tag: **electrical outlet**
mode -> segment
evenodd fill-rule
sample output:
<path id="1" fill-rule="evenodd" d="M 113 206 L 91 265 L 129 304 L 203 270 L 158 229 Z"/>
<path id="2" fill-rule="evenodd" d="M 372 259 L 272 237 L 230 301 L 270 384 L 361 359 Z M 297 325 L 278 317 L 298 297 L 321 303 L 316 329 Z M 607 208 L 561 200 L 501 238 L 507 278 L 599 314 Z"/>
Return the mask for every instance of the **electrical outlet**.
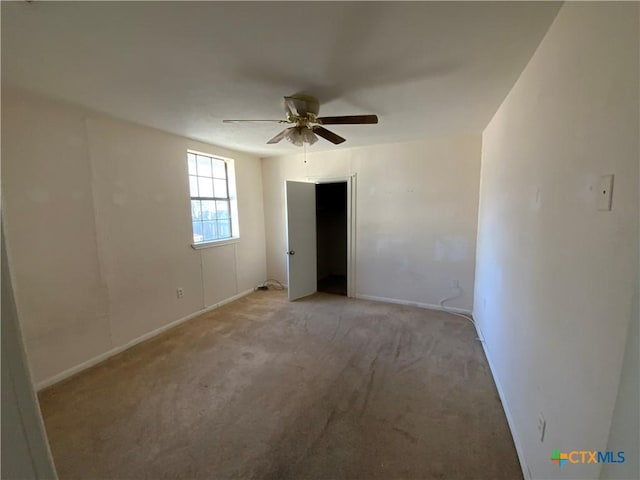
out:
<path id="1" fill-rule="evenodd" d="M 183 298 L 184 294 L 184 291 L 182 287 L 178 287 L 176 291 L 178 300 L 179 299 Z"/>
<path id="2" fill-rule="evenodd" d="M 541 442 L 545 441 L 544 440 L 545 431 L 546 427 L 546 421 L 542 413 L 540 413 L 538 417 L 537 425 L 537 429 L 540 441 Z"/>
<path id="3" fill-rule="evenodd" d="M 459 281 L 456 279 L 450 281 L 450 288 L 459 288 Z"/>

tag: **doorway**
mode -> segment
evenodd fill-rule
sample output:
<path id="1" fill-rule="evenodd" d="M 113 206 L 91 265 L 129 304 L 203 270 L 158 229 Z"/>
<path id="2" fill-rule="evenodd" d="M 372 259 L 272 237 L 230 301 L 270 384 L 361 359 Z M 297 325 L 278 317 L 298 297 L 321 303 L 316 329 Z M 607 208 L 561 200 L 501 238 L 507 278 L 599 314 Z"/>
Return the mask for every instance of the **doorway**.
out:
<path id="1" fill-rule="evenodd" d="M 284 180 L 285 208 L 285 222 L 287 285 L 288 299 L 292 301 L 308 296 L 318 291 L 318 279 L 323 279 L 333 274 L 346 280 L 346 296 L 353 297 L 356 291 L 355 274 L 355 237 L 356 213 L 355 209 L 356 187 L 356 174 L 348 176 L 328 179 L 315 177 L 307 177 L 306 181 Z M 343 235 L 339 238 L 317 234 L 318 204 L 316 200 L 316 189 L 323 198 L 325 194 L 323 186 L 327 184 L 341 184 L 335 188 L 339 193 L 329 194 L 332 204 L 338 198 L 343 199 L 339 202 L 346 207 L 346 242 Z M 327 245 L 326 237 L 329 239 L 328 247 L 334 249 L 333 257 L 334 265 L 338 264 L 337 258 L 347 256 L 342 268 L 333 268 L 332 263 L 318 275 L 318 254 L 317 243 L 319 238 L 324 250 Z M 333 293 L 338 293 L 334 283 L 328 277 L 327 282 L 331 284 Z M 327 211 L 321 206 L 321 217 Z M 321 255 L 321 260 L 326 256 L 326 252 Z M 344 295 L 344 286 L 339 293 Z M 320 228 L 324 228 L 324 222 L 321 222 Z M 323 281 L 322 291 L 326 286 Z M 344 192 L 346 189 L 346 201 Z"/>
<path id="2" fill-rule="evenodd" d="M 316 233 L 317 255 L 317 291 L 345 296 L 348 294 L 347 280 L 348 260 L 348 221 L 347 208 L 348 190 L 346 181 L 331 183 L 319 183 L 315 185 L 316 193 Z"/>

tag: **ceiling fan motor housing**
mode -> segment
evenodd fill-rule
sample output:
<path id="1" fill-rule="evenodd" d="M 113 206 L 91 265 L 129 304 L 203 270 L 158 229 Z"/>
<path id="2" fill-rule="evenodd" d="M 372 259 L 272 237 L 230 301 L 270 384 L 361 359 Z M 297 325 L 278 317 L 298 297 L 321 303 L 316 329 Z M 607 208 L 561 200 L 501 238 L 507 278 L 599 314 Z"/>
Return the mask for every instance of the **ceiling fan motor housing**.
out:
<path id="1" fill-rule="evenodd" d="M 289 97 L 294 105 L 297 112 L 298 116 L 303 117 L 311 115 L 315 117 L 319 114 L 319 103 L 318 99 L 310 95 L 300 94 L 295 94 Z"/>

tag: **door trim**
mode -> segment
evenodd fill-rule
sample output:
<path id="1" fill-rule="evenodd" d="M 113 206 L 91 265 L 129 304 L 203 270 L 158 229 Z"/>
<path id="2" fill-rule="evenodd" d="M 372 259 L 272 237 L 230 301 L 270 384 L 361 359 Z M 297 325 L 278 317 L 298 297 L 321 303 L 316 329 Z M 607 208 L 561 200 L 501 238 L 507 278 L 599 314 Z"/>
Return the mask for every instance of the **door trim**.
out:
<path id="1" fill-rule="evenodd" d="M 354 298 L 356 294 L 356 235 L 356 195 L 357 191 L 356 184 L 356 172 L 350 175 L 335 177 L 306 177 L 307 181 L 315 184 L 336 183 L 347 183 L 347 279 L 347 297 Z"/>

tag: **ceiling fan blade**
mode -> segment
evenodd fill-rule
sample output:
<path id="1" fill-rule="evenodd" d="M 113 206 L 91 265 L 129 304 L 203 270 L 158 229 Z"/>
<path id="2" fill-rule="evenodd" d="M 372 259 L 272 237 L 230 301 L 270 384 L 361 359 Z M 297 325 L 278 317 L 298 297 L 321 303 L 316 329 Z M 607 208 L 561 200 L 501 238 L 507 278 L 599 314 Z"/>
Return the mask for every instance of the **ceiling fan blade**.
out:
<path id="1" fill-rule="evenodd" d="M 324 125 L 347 124 L 378 124 L 378 117 L 375 115 L 354 115 L 352 116 L 341 116 L 325 117 L 321 117 L 317 119 L 318 123 Z"/>
<path id="2" fill-rule="evenodd" d="M 320 126 L 315 126 L 312 128 L 313 132 L 334 144 L 340 144 L 346 141 L 346 139 Z"/>
<path id="3" fill-rule="evenodd" d="M 288 111 L 294 116 L 299 116 L 299 115 L 295 101 L 295 99 L 291 97 L 284 97 L 285 101 L 285 105 Z"/>
<path id="4" fill-rule="evenodd" d="M 266 122 L 273 123 L 273 122 L 278 123 L 290 123 L 286 120 L 269 120 L 265 119 L 261 120 L 243 120 L 233 119 L 231 120 L 222 120 L 223 123 L 244 123 L 248 122 L 253 123 L 262 123 Z"/>
<path id="5" fill-rule="evenodd" d="M 296 127 L 291 127 L 282 131 L 268 141 L 267 144 L 274 144 L 280 142 L 287 135 L 289 131 L 293 130 Z"/>

